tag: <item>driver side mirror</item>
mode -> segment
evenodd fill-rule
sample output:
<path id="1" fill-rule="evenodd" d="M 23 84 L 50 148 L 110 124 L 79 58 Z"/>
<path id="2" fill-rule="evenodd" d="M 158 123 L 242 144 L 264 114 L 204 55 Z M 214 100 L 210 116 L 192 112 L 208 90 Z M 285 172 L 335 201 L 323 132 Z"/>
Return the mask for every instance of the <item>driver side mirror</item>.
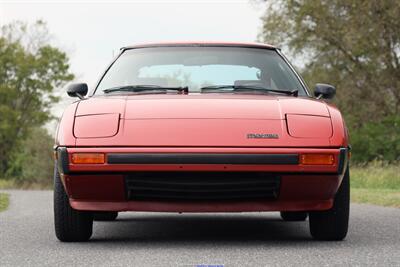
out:
<path id="1" fill-rule="evenodd" d="M 333 86 L 328 84 L 324 84 L 318 83 L 320 84 L 316 84 L 314 92 L 314 96 L 318 99 L 322 98 L 325 99 L 332 99 L 334 96 L 336 92 L 336 88 Z"/>
<path id="2" fill-rule="evenodd" d="M 85 97 L 88 91 L 88 85 L 85 83 L 73 83 L 75 84 L 70 84 L 67 88 L 67 94 L 71 97 L 79 97 L 80 99 L 84 99 L 84 95 Z"/>

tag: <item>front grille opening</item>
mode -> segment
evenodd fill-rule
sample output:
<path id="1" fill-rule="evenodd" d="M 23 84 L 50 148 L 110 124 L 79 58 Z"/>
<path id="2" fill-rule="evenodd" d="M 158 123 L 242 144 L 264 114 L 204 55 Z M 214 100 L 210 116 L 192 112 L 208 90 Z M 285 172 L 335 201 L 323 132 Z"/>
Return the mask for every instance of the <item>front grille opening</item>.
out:
<path id="1" fill-rule="evenodd" d="M 195 201 L 208 200 L 238 200 L 267 199 L 272 200 L 278 197 L 280 186 L 280 177 L 274 174 L 259 172 L 136 172 L 128 174 L 125 178 L 126 192 L 128 200 L 187 200 Z"/>

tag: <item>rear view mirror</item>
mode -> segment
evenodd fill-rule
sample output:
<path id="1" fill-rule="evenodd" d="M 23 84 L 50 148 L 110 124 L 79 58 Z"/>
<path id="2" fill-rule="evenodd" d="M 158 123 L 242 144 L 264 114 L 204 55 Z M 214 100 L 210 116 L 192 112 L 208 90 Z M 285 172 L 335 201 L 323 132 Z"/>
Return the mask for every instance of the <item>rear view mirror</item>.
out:
<path id="1" fill-rule="evenodd" d="M 316 84 L 314 92 L 314 96 L 318 99 L 322 98 L 325 99 L 332 99 L 334 96 L 336 92 L 336 88 L 333 86 L 328 84 L 324 84 L 318 83 L 320 84 Z"/>
<path id="2" fill-rule="evenodd" d="M 79 97 L 80 99 L 84 99 L 84 95 L 85 97 L 88 91 L 88 85 L 85 83 L 73 83 L 75 84 L 70 84 L 67 88 L 67 94 L 71 97 Z"/>

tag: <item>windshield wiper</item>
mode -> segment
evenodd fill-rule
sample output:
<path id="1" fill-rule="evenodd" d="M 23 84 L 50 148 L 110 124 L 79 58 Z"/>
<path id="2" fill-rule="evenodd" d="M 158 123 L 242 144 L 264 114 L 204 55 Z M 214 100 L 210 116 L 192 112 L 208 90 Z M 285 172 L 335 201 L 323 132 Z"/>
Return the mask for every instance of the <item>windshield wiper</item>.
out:
<path id="1" fill-rule="evenodd" d="M 297 89 L 289 91 L 290 90 L 281 90 L 271 89 L 259 86 L 245 85 L 215 85 L 213 86 L 208 86 L 200 88 L 202 93 L 203 92 L 212 92 L 217 91 L 221 92 L 220 90 L 229 89 L 233 89 L 231 90 L 225 90 L 225 92 L 243 92 L 247 91 L 264 92 L 269 92 L 280 93 L 288 95 L 298 96 L 298 91 Z"/>
<path id="2" fill-rule="evenodd" d="M 187 94 L 188 92 L 188 87 L 172 87 L 153 85 L 127 85 L 129 86 L 125 86 L 115 87 L 103 90 L 104 93 L 108 93 L 120 91 L 125 92 L 135 92 L 150 91 L 148 90 L 155 91 L 163 91 L 172 90 L 185 93 Z"/>

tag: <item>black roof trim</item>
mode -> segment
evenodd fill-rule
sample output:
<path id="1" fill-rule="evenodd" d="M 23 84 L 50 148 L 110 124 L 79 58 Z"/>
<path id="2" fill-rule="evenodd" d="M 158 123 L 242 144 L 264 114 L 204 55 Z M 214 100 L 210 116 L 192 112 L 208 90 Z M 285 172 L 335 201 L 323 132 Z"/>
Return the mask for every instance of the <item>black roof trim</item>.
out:
<path id="1" fill-rule="evenodd" d="M 130 46 L 121 47 L 120 50 L 125 50 L 141 48 L 145 48 L 166 47 L 232 47 L 253 48 L 266 49 L 273 50 L 280 49 L 280 48 L 270 45 L 265 44 L 249 43 L 202 43 L 198 42 L 200 43 L 158 43 L 142 44 Z"/>

